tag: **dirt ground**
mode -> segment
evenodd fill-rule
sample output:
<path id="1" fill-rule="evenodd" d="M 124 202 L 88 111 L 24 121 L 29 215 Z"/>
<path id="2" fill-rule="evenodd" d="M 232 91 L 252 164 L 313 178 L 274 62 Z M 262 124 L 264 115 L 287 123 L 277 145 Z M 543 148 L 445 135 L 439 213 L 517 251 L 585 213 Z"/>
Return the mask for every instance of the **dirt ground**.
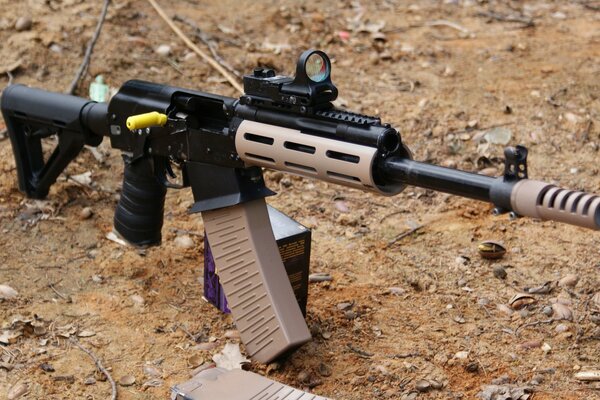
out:
<path id="1" fill-rule="evenodd" d="M 558 223 L 491 215 L 491 205 L 411 187 L 392 199 L 271 171 L 266 172 L 269 186 L 280 193 L 268 201 L 314 231 L 311 271 L 331 274 L 332 282 L 310 283 L 307 319 L 314 339 L 286 359 L 267 366 L 254 363 L 248 368 L 282 382 L 336 399 L 472 399 L 491 382 L 534 390 L 533 399 L 600 399 L 600 383 L 582 383 L 573 377 L 578 370 L 600 369 L 600 316 L 592 297 L 600 291 L 599 234 Z M 187 18 L 207 34 L 224 60 L 243 74 L 262 64 L 292 75 L 298 54 L 311 46 L 326 51 L 333 60 L 333 79 L 340 92 L 339 105 L 363 113 L 377 115 L 396 126 L 416 159 L 496 175 L 502 171 L 503 146 L 479 144 L 477 139 L 494 127 L 512 132 L 510 143 L 529 147 L 529 176 L 577 189 L 600 192 L 598 153 L 600 141 L 600 3 L 587 1 L 334 1 L 203 1 L 160 2 L 169 14 Z M 102 144 L 103 163 L 86 150 L 70 165 L 45 202 L 28 201 L 18 190 L 9 140 L 0 140 L 0 283 L 16 289 L 17 297 L 0 301 L 1 332 L 17 330 L 21 335 L 0 346 L 0 398 L 24 383 L 31 399 L 109 399 L 110 384 L 102 380 L 89 357 L 66 338 L 73 337 L 100 358 L 116 380 L 133 374 L 136 383 L 118 387 L 119 399 L 167 399 L 171 385 L 188 380 L 192 371 L 231 341 L 232 321 L 202 299 L 203 226 L 200 216 L 187 214 L 193 198 L 189 189 L 168 191 L 162 246 L 139 252 L 107 240 L 122 179 L 121 155 Z M 91 79 L 101 73 L 112 88 L 136 78 L 232 96 L 239 94 L 217 73 L 187 49 L 145 0 L 114 0 L 78 94 L 86 97 Z M 95 26 L 102 2 L 76 0 L 0 1 L 0 85 L 8 84 L 6 70 L 13 70 L 14 82 L 64 92 L 73 78 Z M 476 246 L 487 239 L 503 243 L 508 253 L 499 261 L 482 260 Z M 513 311 L 508 305 L 513 295 L 548 283 L 523 310 Z M 574 313 L 572 320 L 553 321 L 547 308 L 558 301 Z M 91 184 L 83 186 L 66 177 L 91 171 Z M 177 247 L 175 237 L 186 233 L 196 244 L 190 248 Z M 30 16 L 33 26 L 17 32 L 14 25 L 18 17 Z M 570 273 L 579 278 L 574 287 L 556 284 Z M 189 24 L 176 23 L 207 51 Z M 394 238 L 417 225 L 423 227 L 395 242 Z M 157 54 L 156 47 L 171 45 L 169 56 Z M 436 387 L 417 391 L 421 379 Z M 81 218 L 86 206 L 94 213 L 89 219 Z"/>

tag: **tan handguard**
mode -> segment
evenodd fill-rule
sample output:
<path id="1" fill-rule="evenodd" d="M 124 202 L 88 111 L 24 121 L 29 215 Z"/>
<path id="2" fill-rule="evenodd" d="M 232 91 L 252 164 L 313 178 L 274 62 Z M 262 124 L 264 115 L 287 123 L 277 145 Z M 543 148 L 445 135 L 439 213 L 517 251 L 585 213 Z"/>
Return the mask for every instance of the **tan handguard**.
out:
<path id="1" fill-rule="evenodd" d="M 588 193 L 563 189 L 541 181 L 523 179 L 516 183 L 511 194 L 511 205 L 514 211 L 521 215 L 548 220 L 552 220 L 598 230 L 600 226 L 600 196 Z"/>
<path id="2" fill-rule="evenodd" d="M 257 374 L 241 370 L 227 370 L 220 368 L 213 368 L 201 372 L 188 381 L 172 388 L 171 400 L 328 400 L 327 398 L 304 392 L 266 378 Z"/>
<path id="3" fill-rule="evenodd" d="M 310 340 L 311 336 L 295 296 L 280 255 L 269 219 L 267 207 L 264 199 L 259 199 L 237 205 L 202 213 L 206 232 L 214 258 L 217 273 L 219 277 L 237 328 L 248 353 L 253 360 L 263 363 L 268 363 L 284 353 Z"/>

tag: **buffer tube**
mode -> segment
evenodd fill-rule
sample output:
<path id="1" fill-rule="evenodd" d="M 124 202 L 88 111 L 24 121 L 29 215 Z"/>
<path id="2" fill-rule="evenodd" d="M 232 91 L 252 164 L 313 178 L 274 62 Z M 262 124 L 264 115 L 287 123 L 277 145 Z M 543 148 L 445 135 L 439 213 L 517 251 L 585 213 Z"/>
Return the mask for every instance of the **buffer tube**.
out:
<path id="1" fill-rule="evenodd" d="M 512 211 L 519 215 L 546 220 L 552 220 L 597 230 L 600 229 L 600 196 L 593 194 L 559 188 L 549 183 L 528 179 L 512 180 L 501 177 L 491 177 L 474 173 L 447 168 L 417 161 L 402 157 L 390 157 L 386 159 L 380 159 L 376 167 L 376 173 L 383 181 L 407 184 L 492 203 L 502 210 Z"/>

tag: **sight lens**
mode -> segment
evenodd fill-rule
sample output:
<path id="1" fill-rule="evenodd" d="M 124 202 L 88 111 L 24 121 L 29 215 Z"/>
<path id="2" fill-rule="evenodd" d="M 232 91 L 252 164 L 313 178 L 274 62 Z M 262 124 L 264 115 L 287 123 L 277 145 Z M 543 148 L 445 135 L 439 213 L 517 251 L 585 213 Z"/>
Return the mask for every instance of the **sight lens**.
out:
<path id="1" fill-rule="evenodd" d="M 329 68 L 329 64 L 327 60 L 325 60 L 323 56 L 317 53 L 312 53 L 308 58 L 305 65 L 305 71 L 310 80 L 314 82 L 321 82 L 325 80 L 329 77 L 330 72 Z"/>

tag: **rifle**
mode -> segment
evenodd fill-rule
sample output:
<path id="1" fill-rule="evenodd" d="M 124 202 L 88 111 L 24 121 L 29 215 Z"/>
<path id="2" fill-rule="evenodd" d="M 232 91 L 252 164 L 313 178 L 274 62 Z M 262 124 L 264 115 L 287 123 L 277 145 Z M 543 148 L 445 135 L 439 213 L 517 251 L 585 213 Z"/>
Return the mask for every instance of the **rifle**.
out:
<path id="1" fill-rule="evenodd" d="M 562 189 L 541 181 L 528 179 L 526 147 L 506 147 L 504 175 L 496 178 L 415 161 L 396 129 L 377 118 L 337 109 L 331 105 L 339 93 L 331 80 L 331 63 L 324 51 L 308 50 L 299 57 L 294 77 L 280 76 L 270 69 L 257 68 L 243 79 L 245 93 L 238 99 L 137 80 L 127 81 L 108 104 L 17 85 L 9 86 L 2 95 L 1 107 L 14 152 L 20 189 L 31 198 L 44 198 L 59 175 L 85 144 L 96 146 L 108 135 L 112 146 L 122 152 L 125 166 L 122 193 L 115 212 L 114 229 L 128 242 L 139 247 L 160 244 L 166 188 L 191 187 L 195 200 L 190 212 L 201 212 L 217 269 L 243 342 L 250 356 L 260 362 L 268 362 L 311 338 L 286 276 L 271 229 L 264 198 L 275 194 L 264 185 L 262 167 L 278 170 L 390 196 L 400 193 L 408 184 L 493 203 L 496 211 L 567 223 L 595 229 L 600 227 L 600 196 Z M 44 161 L 41 140 L 52 135 L 58 136 L 58 144 L 48 159 Z M 182 184 L 175 184 L 168 178 L 173 176 L 172 163 L 181 166 Z"/>

